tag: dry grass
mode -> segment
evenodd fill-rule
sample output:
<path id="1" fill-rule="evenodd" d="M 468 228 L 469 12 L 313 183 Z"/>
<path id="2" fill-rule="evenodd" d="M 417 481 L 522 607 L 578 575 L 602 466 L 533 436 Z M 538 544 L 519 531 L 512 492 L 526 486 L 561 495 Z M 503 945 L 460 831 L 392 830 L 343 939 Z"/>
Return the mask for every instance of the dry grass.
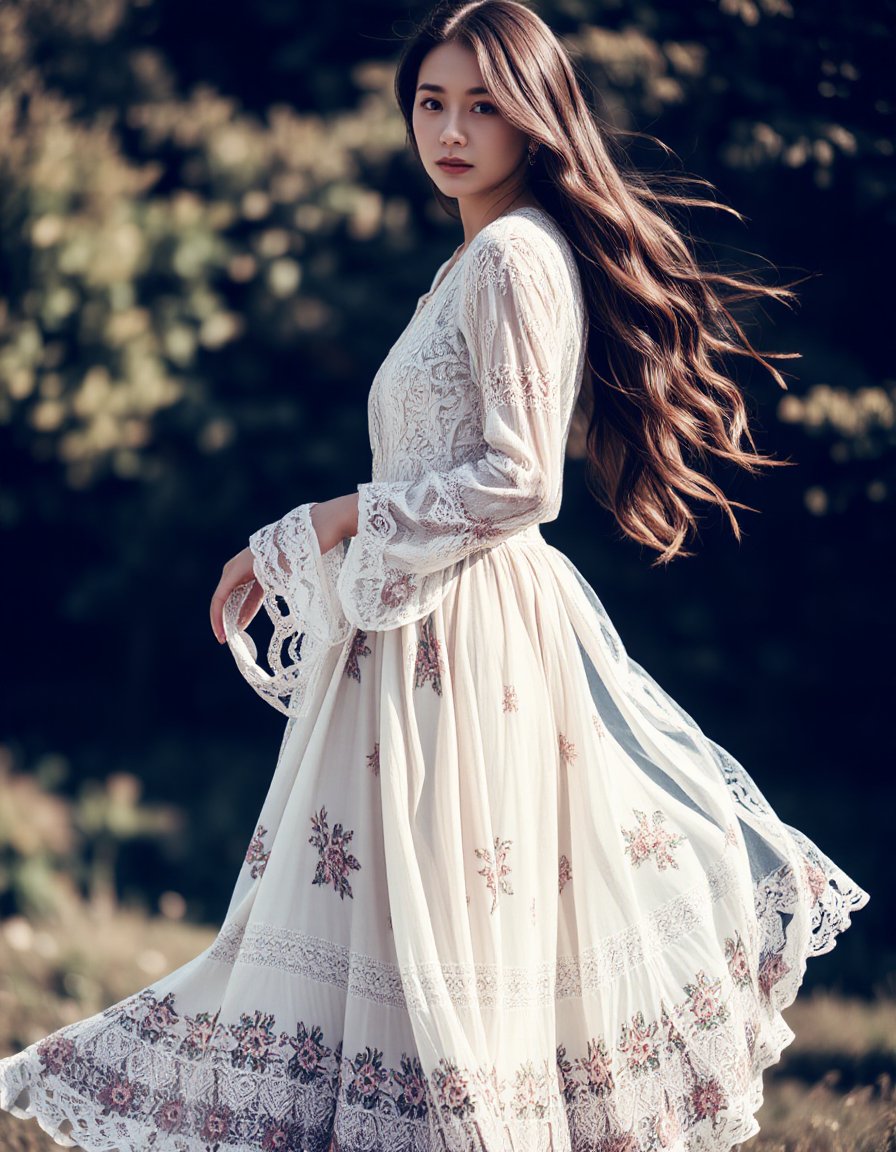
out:
<path id="1" fill-rule="evenodd" d="M 896 1001 L 884 998 L 868 1003 L 815 990 L 800 996 L 784 1015 L 797 1037 L 765 1075 L 765 1100 L 757 1116 L 762 1131 L 740 1147 L 745 1152 L 896 1152 Z M 64 1024 L 91 1015 L 188 961 L 211 943 L 216 931 L 119 909 L 113 917 L 73 918 L 55 929 L 33 930 L 22 920 L 7 921 L 0 932 L 0 1053 L 14 1052 Z M 22 1121 L 0 1111 L 0 1152 L 46 1152 L 58 1148 L 34 1121 Z"/>

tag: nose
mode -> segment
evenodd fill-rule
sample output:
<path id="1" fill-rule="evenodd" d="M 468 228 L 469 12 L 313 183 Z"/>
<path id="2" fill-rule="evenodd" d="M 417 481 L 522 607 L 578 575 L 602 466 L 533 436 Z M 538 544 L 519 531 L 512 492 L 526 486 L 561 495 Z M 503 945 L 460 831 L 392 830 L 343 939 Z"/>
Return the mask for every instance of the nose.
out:
<path id="1" fill-rule="evenodd" d="M 463 135 L 450 121 L 449 124 L 440 134 L 440 143 L 444 146 L 448 147 L 451 141 L 463 143 L 464 139 Z"/>

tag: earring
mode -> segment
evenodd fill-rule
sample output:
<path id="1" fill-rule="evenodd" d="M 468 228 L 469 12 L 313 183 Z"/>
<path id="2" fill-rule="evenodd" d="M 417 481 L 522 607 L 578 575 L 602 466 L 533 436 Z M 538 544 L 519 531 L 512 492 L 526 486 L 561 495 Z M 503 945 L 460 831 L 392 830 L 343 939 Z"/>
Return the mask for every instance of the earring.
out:
<path id="1" fill-rule="evenodd" d="M 529 165 L 534 165 L 535 161 L 535 156 L 539 146 L 538 142 L 530 141 L 528 148 L 528 161 Z"/>

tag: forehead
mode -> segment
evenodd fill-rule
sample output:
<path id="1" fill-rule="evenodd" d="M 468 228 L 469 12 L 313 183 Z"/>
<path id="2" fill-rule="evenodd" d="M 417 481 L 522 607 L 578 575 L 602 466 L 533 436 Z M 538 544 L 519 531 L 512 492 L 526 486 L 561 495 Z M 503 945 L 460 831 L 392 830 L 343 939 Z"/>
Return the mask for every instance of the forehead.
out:
<path id="1" fill-rule="evenodd" d="M 468 89 L 475 88 L 485 92 L 484 82 L 475 54 L 472 49 L 458 42 L 453 42 L 439 45 L 429 51 L 421 63 L 418 75 L 418 84 L 434 85 L 445 91 L 460 95 L 473 94 Z"/>

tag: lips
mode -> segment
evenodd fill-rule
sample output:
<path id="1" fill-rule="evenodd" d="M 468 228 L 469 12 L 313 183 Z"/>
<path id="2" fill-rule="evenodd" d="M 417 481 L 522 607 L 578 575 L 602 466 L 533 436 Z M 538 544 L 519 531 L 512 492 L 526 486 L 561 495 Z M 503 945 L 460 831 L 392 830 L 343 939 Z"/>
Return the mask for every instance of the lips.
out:
<path id="1" fill-rule="evenodd" d="M 441 167 L 448 170 L 465 170 L 473 166 L 472 165 L 459 161 L 438 161 L 437 164 Z"/>

